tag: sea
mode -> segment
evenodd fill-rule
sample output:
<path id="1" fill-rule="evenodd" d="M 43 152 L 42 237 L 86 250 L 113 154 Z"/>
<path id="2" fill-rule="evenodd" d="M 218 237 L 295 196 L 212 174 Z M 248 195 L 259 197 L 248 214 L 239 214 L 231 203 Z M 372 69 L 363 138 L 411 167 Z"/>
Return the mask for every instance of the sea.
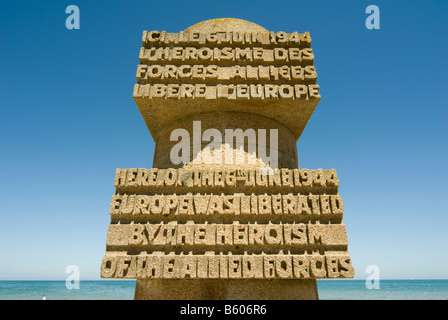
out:
<path id="1" fill-rule="evenodd" d="M 382 280 L 373 287 L 371 283 L 367 284 L 365 280 L 344 280 L 317 280 L 319 299 L 324 300 L 448 300 L 448 279 L 440 280 Z M 79 287 L 73 287 L 75 283 L 66 283 L 66 281 L 0 281 L 0 300 L 42 300 L 44 295 L 47 300 L 133 300 L 136 280 L 105 280 L 79 281 Z"/>

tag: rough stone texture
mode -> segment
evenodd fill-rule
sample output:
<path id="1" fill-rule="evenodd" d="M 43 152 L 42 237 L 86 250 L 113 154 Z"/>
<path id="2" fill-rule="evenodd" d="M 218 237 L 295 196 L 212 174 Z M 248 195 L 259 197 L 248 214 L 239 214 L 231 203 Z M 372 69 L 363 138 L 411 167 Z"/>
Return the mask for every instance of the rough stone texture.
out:
<path id="1" fill-rule="evenodd" d="M 161 280 L 137 281 L 135 293 L 136 300 L 313 300 L 318 298 L 317 284 L 315 280 L 303 280 L 299 281 L 279 280 L 272 280 L 268 281 L 258 280 L 213 280 L 209 279 L 192 281 L 188 280 Z"/>
<path id="2" fill-rule="evenodd" d="M 152 169 L 117 169 L 114 182 L 116 189 L 110 207 L 111 223 L 107 231 L 106 250 L 101 267 L 101 277 L 137 279 L 135 299 L 318 299 L 316 279 L 354 277 L 354 271 L 348 251 L 348 241 L 343 218 L 344 204 L 338 193 L 339 181 L 336 170 L 300 170 L 296 144 L 320 99 L 319 89 L 309 33 L 270 32 L 254 23 L 237 19 L 215 19 L 199 23 L 178 33 L 152 31 L 143 33 L 133 97 L 156 144 Z M 174 160 L 181 150 L 187 161 Z M 279 169 L 263 175 L 271 166 Z"/>

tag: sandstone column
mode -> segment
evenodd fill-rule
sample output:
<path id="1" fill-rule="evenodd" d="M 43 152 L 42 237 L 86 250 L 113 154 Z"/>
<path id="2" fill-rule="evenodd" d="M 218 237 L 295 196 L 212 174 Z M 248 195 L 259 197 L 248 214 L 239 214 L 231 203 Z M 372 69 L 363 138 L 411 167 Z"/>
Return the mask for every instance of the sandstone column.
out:
<path id="1" fill-rule="evenodd" d="M 270 32 L 251 22 L 235 19 L 215 19 L 199 23 L 179 33 L 144 31 L 133 97 L 156 144 L 152 169 L 117 169 L 115 180 L 116 191 L 110 206 L 111 222 L 107 233 L 106 252 L 100 269 L 103 278 L 137 278 L 135 299 L 318 299 L 316 278 L 353 278 L 354 271 L 347 251 L 348 243 L 345 227 L 342 221 L 343 204 L 338 192 L 339 181 L 335 170 L 315 170 L 299 169 L 296 143 L 320 99 L 319 89 L 309 33 Z"/>

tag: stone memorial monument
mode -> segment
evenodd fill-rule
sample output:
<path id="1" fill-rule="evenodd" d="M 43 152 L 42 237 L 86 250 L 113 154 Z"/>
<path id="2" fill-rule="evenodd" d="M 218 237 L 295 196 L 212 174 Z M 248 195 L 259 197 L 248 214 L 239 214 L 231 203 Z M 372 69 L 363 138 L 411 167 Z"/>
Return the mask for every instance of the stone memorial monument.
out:
<path id="1" fill-rule="evenodd" d="M 354 276 L 343 217 L 343 202 L 338 193 L 339 180 L 335 170 L 300 170 L 296 144 L 320 99 L 310 33 L 270 32 L 254 23 L 237 19 L 215 19 L 199 23 L 178 33 L 144 31 L 137 70 L 133 97 L 155 142 L 153 169 L 117 169 L 115 179 L 116 192 L 110 206 L 111 222 L 107 231 L 106 250 L 101 267 L 101 277 L 137 279 L 134 299 L 318 299 L 316 279 L 329 278 L 350 278 Z"/>

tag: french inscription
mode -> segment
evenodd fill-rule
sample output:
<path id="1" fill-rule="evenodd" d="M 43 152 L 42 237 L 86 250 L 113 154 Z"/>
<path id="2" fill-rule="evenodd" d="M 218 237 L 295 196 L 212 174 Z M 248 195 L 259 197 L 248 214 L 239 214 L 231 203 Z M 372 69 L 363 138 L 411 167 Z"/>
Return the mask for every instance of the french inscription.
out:
<path id="1" fill-rule="evenodd" d="M 320 99 L 319 85 L 314 84 L 308 85 L 303 84 L 295 85 L 282 84 L 284 85 L 264 84 L 231 84 L 227 85 L 221 84 L 217 85 L 195 84 L 179 84 L 174 83 L 170 84 L 135 84 L 134 88 L 133 97 L 137 99 L 181 99 L 185 98 L 194 99 L 216 99 L 220 98 L 227 99 L 272 99 L 307 100 Z"/>
<path id="2" fill-rule="evenodd" d="M 243 45 L 249 46 L 254 44 L 259 45 L 286 45 L 304 47 L 311 47 L 311 38 L 309 32 L 301 34 L 297 32 L 288 33 L 280 31 L 276 33 L 274 32 L 239 32 L 235 31 L 202 33 L 198 32 L 194 32 L 190 33 L 186 32 L 174 33 L 168 33 L 164 31 L 160 32 L 154 30 L 149 32 L 145 30 L 142 36 L 142 43 L 144 46 L 153 45 L 193 44 L 202 45 L 206 44 L 223 45 Z"/>
<path id="3" fill-rule="evenodd" d="M 150 47 L 148 48 L 142 47 L 139 54 L 140 63 L 148 63 L 164 61 L 181 62 L 209 62 L 222 63 L 230 62 L 261 63 L 273 63 L 278 62 L 282 63 L 289 62 L 292 64 L 307 65 L 313 64 L 314 60 L 314 55 L 311 48 L 264 48 L 260 47 L 248 48 L 238 48 L 226 47 L 222 48 L 214 47 L 203 47 L 199 48 L 191 47 Z"/>

